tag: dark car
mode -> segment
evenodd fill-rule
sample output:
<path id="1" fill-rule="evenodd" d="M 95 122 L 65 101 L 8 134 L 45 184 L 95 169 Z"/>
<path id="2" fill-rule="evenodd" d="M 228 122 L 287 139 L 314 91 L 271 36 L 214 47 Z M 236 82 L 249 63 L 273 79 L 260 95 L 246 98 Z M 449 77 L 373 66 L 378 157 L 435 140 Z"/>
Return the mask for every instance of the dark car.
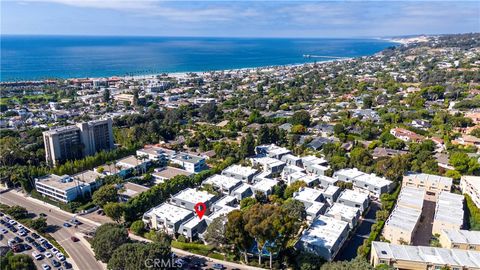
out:
<path id="1" fill-rule="evenodd" d="M 18 243 L 25 241 L 21 238 L 17 236 L 13 238 L 15 239 L 14 240 Z"/>
<path id="2" fill-rule="evenodd" d="M 34 239 L 38 239 L 40 236 L 38 234 L 34 233 L 31 234 L 31 235 Z"/>
<path id="3" fill-rule="evenodd" d="M 44 252 L 46 249 L 44 247 L 40 246 L 35 246 L 36 249 L 40 252 Z"/>
<path id="4" fill-rule="evenodd" d="M 53 266 L 56 267 L 58 267 L 62 265 L 57 261 L 53 259 L 52 258 L 52 262 L 51 260 Z"/>
<path id="5" fill-rule="evenodd" d="M 49 242 L 44 242 L 43 245 L 45 248 L 50 249 L 53 247 Z"/>
<path id="6" fill-rule="evenodd" d="M 71 269 L 72 267 L 72 266 L 69 262 L 65 261 L 64 260 L 63 265 L 65 268 L 66 269 Z"/>
<path id="7" fill-rule="evenodd" d="M 73 226 L 69 223 L 67 222 L 66 222 L 62 224 L 64 225 L 63 226 L 68 228 L 69 227 Z"/>
<path id="8" fill-rule="evenodd" d="M 11 226 L 7 227 L 10 231 L 16 233 L 18 231 L 14 226 Z"/>
<path id="9" fill-rule="evenodd" d="M 83 223 L 76 219 L 72 219 L 71 222 L 72 224 L 77 225 L 82 225 Z"/>
<path id="10" fill-rule="evenodd" d="M 4 215 L 4 213 L 2 212 L 0 212 L 0 217 L 3 217 Z"/>
<path id="11" fill-rule="evenodd" d="M 0 224 L 4 225 L 5 224 L 7 223 L 2 219 L 0 219 Z"/>
<path id="12" fill-rule="evenodd" d="M 29 236 L 27 236 L 26 235 L 25 240 L 30 243 L 34 242 L 34 239 Z"/>
<path id="13" fill-rule="evenodd" d="M 41 217 L 45 217 L 48 215 L 44 213 L 40 213 L 39 216 Z"/>
<path id="14" fill-rule="evenodd" d="M 78 242 L 79 240 L 77 237 L 73 236 L 72 235 L 71 240 L 74 242 Z"/>
<path id="15" fill-rule="evenodd" d="M 17 244 L 12 247 L 13 252 L 17 253 L 20 252 L 24 251 L 23 245 L 21 244 Z"/>
<path id="16" fill-rule="evenodd" d="M 33 248 L 31 246 L 27 244 L 23 244 L 24 251 L 25 250 L 30 250 Z"/>

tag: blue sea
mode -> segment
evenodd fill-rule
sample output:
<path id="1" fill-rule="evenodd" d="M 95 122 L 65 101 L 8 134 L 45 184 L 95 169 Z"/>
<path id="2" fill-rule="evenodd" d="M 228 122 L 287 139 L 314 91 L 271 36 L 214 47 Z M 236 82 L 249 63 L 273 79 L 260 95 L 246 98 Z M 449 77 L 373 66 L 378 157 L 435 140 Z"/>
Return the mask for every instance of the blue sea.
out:
<path id="1" fill-rule="evenodd" d="M 150 74 L 162 73 L 221 70 L 266 66 L 295 64 L 333 60 L 329 58 L 305 58 L 304 55 L 311 55 L 341 57 L 351 57 L 371 55 L 395 44 L 387 41 L 375 39 L 304 39 L 282 38 L 218 38 L 196 37 L 103 37 L 81 36 L 1 36 L 1 81 L 34 80 L 52 78 L 97 77 Z"/>

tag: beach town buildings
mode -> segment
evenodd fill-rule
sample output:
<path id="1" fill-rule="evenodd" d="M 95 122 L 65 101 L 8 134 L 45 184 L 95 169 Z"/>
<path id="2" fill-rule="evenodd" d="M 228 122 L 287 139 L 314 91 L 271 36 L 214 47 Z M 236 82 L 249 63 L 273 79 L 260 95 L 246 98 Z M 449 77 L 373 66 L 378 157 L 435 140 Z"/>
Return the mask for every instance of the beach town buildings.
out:
<path id="1" fill-rule="evenodd" d="M 367 194 L 347 189 L 342 192 L 337 200 L 337 203 L 340 203 L 349 206 L 357 208 L 363 213 L 367 208 L 369 204 L 369 198 Z"/>
<path id="2" fill-rule="evenodd" d="M 425 189 L 427 195 L 437 196 L 441 191 L 450 192 L 452 186 L 453 180 L 452 178 L 434 175 L 422 173 L 408 173 L 403 177 L 402 186 L 405 187 L 413 187 Z"/>
<path id="3" fill-rule="evenodd" d="M 412 243 L 414 235 L 417 229 L 420 219 L 422 213 L 425 194 L 425 190 L 411 187 L 403 187 L 398 197 L 396 206 L 385 223 L 382 234 L 385 238 L 387 240 L 395 244 L 408 244 Z"/>
<path id="4" fill-rule="evenodd" d="M 377 198 L 379 198 L 381 194 L 386 193 L 391 191 L 393 187 L 393 182 L 386 179 L 382 177 L 377 176 L 374 174 L 369 174 L 362 172 L 355 168 L 350 169 L 342 169 L 338 171 L 334 172 L 333 177 L 340 181 L 349 182 L 353 184 L 354 189 L 368 194 Z"/>
<path id="5" fill-rule="evenodd" d="M 408 142 L 421 142 L 423 139 L 424 141 L 424 136 L 418 134 L 409 130 L 401 128 L 395 128 L 390 130 L 390 134 L 403 141 Z"/>
<path id="6" fill-rule="evenodd" d="M 460 187 L 463 193 L 468 195 L 472 200 L 475 204 L 476 206 L 480 208 L 480 176 L 462 176 L 460 182 Z"/>
<path id="7" fill-rule="evenodd" d="M 71 202 L 79 197 L 86 195 L 91 195 L 92 191 L 91 185 L 85 182 L 79 181 L 78 179 L 68 175 L 64 175 L 60 176 L 53 174 L 44 176 L 35 179 L 35 189 L 41 194 L 46 197 L 53 200 L 58 201 L 65 203 Z"/>
<path id="8" fill-rule="evenodd" d="M 51 165 L 56 165 L 67 160 L 79 159 L 86 156 L 93 155 L 98 152 L 104 150 L 110 150 L 114 148 L 113 132 L 111 119 L 107 119 L 105 120 L 99 120 L 81 123 L 75 125 L 62 127 L 53 129 L 43 132 L 43 136 L 45 147 L 46 162 Z"/>
<path id="9" fill-rule="evenodd" d="M 439 241 L 442 247 L 447 248 L 469 250 L 476 251 L 480 251 L 480 232 L 478 231 L 461 230 L 455 229 L 442 229 L 440 234 Z"/>
<path id="10" fill-rule="evenodd" d="M 375 267 L 380 264 L 384 264 L 392 267 L 395 269 L 423 269 L 427 270 L 432 269 L 472 270 L 480 268 L 480 252 L 471 250 L 453 249 L 442 248 L 423 246 L 417 246 L 401 245 L 374 241 L 372 244 L 370 259 L 370 263 Z"/>
<path id="11" fill-rule="evenodd" d="M 459 230 L 463 227 L 464 221 L 464 207 L 463 203 L 464 197 L 461 195 L 448 192 L 442 191 L 437 198 L 432 230 L 433 235 L 440 234 L 442 230 L 447 229 L 455 229 Z"/>
<path id="12" fill-rule="evenodd" d="M 296 245 L 296 247 L 305 251 L 318 255 L 328 261 L 331 261 L 336 255 L 347 238 L 349 229 L 348 221 L 347 222 L 330 217 L 319 215 L 312 223 L 309 228 L 305 230 Z"/>

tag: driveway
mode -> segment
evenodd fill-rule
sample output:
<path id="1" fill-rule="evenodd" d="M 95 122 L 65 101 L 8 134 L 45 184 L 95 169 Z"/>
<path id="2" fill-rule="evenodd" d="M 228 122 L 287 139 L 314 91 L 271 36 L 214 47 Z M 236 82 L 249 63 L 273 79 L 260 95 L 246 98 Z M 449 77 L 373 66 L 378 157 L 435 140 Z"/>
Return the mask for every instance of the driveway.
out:
<path id="1" fill-rule="evenodd" d="M 365 215 L 360 221 L 355 230 L 350 238 L 346 240 L 342 247 L 335 258 L 336 261 L 349 260 L 354 259 L 357 255 L 357 251 L 358 247 L 362 245 L 364 240 L 368 238 L 371 232 L 371 227 L 376 221 L 376 212 L 381 209 L 381 203 L 374 201 L 372 201 L 367 213 Z"/>

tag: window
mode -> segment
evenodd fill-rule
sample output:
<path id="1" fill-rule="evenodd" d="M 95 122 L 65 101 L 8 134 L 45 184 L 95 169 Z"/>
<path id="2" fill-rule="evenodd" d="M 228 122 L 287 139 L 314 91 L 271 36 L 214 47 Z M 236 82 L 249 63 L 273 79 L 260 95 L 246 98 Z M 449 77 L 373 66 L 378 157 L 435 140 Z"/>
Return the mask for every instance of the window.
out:
<path id="1" fill-rule="evenodd" d="M 469 246 L 469 250 L 475 250 L 475 246 Z"/>
<path id="2" fill-rule="evenodd" d="M 460 248 L 460 246 L 459 245 L 455 245 L 455 244 L 451 247 L 456 248 Z"/>

